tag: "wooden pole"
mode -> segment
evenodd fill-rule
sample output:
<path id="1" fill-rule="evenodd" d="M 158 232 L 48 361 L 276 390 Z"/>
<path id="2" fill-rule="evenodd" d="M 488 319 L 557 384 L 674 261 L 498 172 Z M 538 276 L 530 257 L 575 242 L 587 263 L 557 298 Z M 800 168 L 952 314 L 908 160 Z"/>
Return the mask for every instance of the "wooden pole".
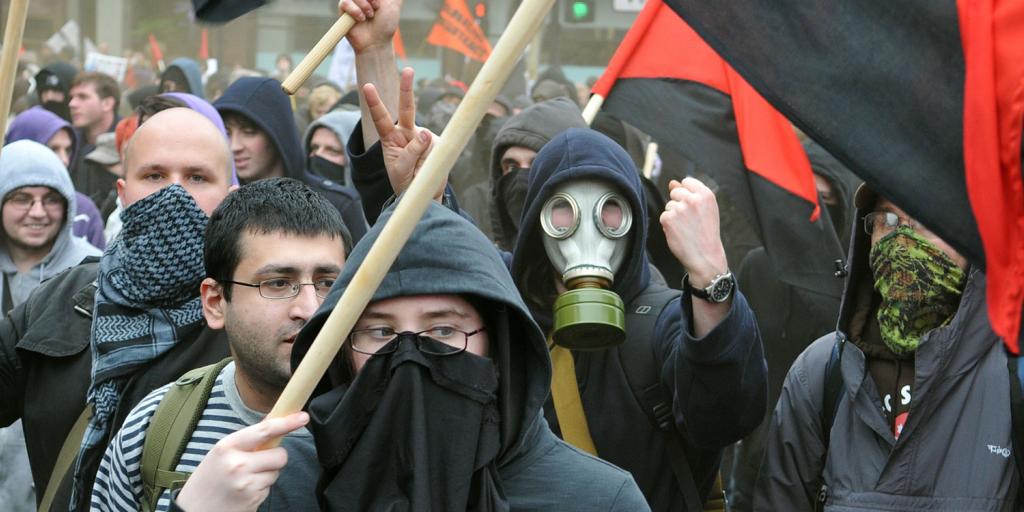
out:
<path id="1" fill-rule="evenodd" d="M 406 192 L 402 196 L 395 210 L 313 342 L 268 417 L 281 417 L 301 410 L 325 372 L 421 218 L 451 168 L 471 137 L 486 111 L 514 68 L 515 63 L 553 5 L 554 0 L 524 0 L 516 12 L 440 137 Z"/>
<path id="2" fill-rule="evenodd" d="M 648 179 L 651 179 L 651 175 L 653 171 L 658 152 L 658 144 L 655 142 L 650 142 L 647 146 L 645 154 L 645 159 L 642 172 L 642 175 Z"/>
<path id="3" fill-rule="evenodd" d="M 604 100 L 603 96 L 596 94 L 592 94 L 585 107 L 582 113 L 583 118 L 587 125 L 591 125 L 598 112 L 599 112 Z"/>
<path id="4" fill-rule="evenodd" d="M 318 66 L 322 63 L 335 47 L 354 25 L 357 21 L 346 12 L 337 20 L 327 32 L 282 83 L 282 88 L 287 94 L 292 95 L 306 82 Z"/>
<path id="5" fill-rule="evenodd" d="M 28 0 L 11 0 L 3 40 L 2 54 L 0 54 L 0 130 L 6 131 L 8 117 L 13 100 L 12 96 L 17 70 L 17 62 L 21 46 L 28 8 Z"/>

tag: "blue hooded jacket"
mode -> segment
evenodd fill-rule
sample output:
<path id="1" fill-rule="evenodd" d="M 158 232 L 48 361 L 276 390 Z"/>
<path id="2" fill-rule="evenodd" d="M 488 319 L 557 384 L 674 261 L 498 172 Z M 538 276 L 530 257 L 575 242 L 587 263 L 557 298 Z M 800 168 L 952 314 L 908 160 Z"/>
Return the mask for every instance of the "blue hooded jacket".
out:
<path id="1" fill-rule="evenodd" d="M 197 62 L 188 58 L 179 58 L 170 62 L 161 76 L 161 83 L 165 80 L 169 78 L 171 74 L 179 74 L 183 76 L 187 82 L 189 90 L 185 91 L 177 91 L 188 93 L 203 99 L 205 99 L 201 70 Z"/>
<path id="2" fill-rule="evenodd" d="M 652 340 L 639 340 L 627 333 L 626 343 L 650 344 L 665 392 L 671 399 L 676 433 L 687 441 L 687 458 L 700 493 L 706 497 L 715 477 L 722 448 L 750 433 L 762 420 L 766 398 L 766 367 L 755 319 L 742 294 L 737 290 L 726 318 L 702 339 L 692 336 L 693 314 L 689 295 L 670 300 L 655 321 Z M 510 271 L 532 313 L 545 332 L 551 332 L 555 273 L 544 250 L 539 213 L 557 185 L 577 179 L 599 179 L 611 184 L 629 201 L 633 217 L 631 251 L 616 274 L 612 288 L 629 308 L 639 295 L 665 286 L 651 279 L 646 251 L 647 219 L 642 185 L 633 160 L 618 144 L 595 130 L 572 128 L 555 137 L 539 151 L 531 167 L 523 216 Z M 668 434 L 654 426 L 632 392 L 629 379 L 622 365 L 619 346 L 600 351 L 572 351 L 581 398 L 598 456 L 632 473 L 654 511 L 681 510 L 687 508 L 669 459 Z M 545 410 L 549 425 L 560 434 L 558 419 L 549 400 Z M 630 323 L 632 315 L 627 315 L 626 333 L 637 332 Z"/>

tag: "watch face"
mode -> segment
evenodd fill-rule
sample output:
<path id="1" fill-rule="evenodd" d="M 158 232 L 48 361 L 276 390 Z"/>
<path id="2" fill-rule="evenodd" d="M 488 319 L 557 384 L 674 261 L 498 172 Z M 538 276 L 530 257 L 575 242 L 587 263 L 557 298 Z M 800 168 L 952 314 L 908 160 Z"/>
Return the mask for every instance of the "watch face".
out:
<path id="1" fill-rule="evenodd" d="M 729 278 L 723 278 L 718 280 L 714 283 L 710 292 L 710 300 L 717 302 L 724 302 L 729 296 L 733 287 L 733 280 L 730 276 Z"/>

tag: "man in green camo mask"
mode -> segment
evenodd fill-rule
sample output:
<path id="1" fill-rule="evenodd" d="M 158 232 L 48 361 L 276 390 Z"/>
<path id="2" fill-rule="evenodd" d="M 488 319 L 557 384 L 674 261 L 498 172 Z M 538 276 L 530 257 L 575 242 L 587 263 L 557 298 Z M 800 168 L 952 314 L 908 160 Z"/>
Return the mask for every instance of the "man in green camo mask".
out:
<path id="1" fill-rule="evenodd" d="M 873 211 L 865 217 L 865 227 L 871 237 L 869 264 L 874 276 L 875 288 L 882 298 L 877 310 L 877 318 L 883 342 L 897 355 L 908 354 L 916 350 L 926 332 L 946 324 L 957 311 L 965 282 L 967 261 L 944 241 L 885 198 L 878 198 Z"/>

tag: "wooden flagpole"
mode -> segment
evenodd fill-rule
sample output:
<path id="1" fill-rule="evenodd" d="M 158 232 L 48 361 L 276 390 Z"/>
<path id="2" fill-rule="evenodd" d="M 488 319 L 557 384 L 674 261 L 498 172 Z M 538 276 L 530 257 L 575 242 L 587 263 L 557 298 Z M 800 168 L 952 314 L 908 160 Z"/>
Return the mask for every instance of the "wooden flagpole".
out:
<path id="1" fill-rule="evenodd" d="M 0 54 L 0 130 L 6 131 L 8 117 L 13 100 L 12 96 L 17 70 L 17 62 L 22 42 L 28 7 L 28 0 L 12 0 L 9 8 L 3 40 L 2 54 Z"/>
<path id="2" fill-rule="evenodd" d="M 282 83 L 282 89 L 289 95 L 293 95 L 309 78 L 316 69 L 322 63 L 335 47 L 354 25 L 357 21 L 346 12 L 339 18 Z"/>

